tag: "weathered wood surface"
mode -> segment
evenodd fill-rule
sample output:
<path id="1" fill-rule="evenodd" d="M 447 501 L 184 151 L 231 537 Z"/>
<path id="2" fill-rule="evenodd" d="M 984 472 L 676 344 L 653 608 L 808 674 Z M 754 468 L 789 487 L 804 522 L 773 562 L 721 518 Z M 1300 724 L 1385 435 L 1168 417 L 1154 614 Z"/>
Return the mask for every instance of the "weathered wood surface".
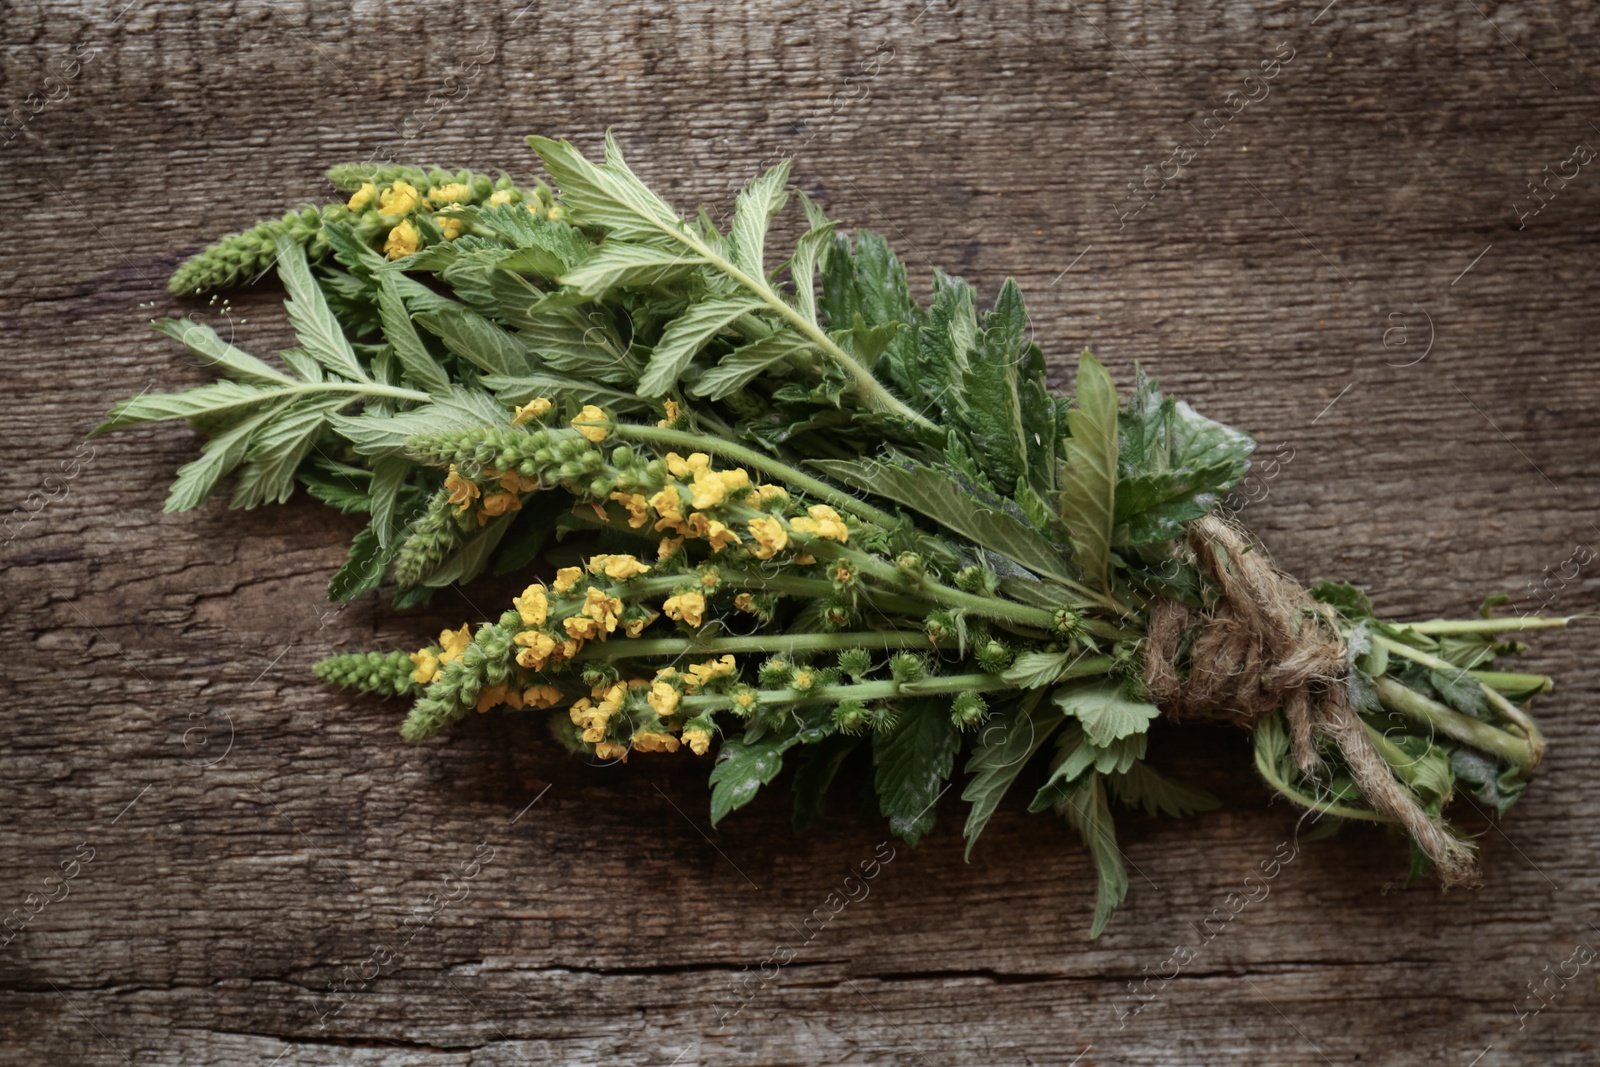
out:
<path id="1" fill-rule="evenodd" d="M 1135 1017 L 1128 983 L 1154 973 L 1294 830 L 1294 815 L 1255 785 L 1242 738 L 1222 730 L 1161 731 L 1154 751 L 1229 799 L 1227 811 L 1186 823 L 1125 820 L 1134 890 L 1103 939 L 1087 942 L 1092 871 L 1066 828 L 1008 806 L 964 866 L 953 795 L 922 848 L 900 848 L 870 890 L 806 944 L 800 925 L 884 835 L 838 811 L 813 835 L 792 839 L 779 790 L 707 834 L 703 762 L 664 756 L 600 771 L 564 758 L 530 720 L 483 717 L 440 744 L 402 746 L 393 708 L 329 693 L 307 671 L 329 649 L 405 643 L 502 595 L 474 587 L 419 622 L 369 601 L 331 613 L 321 591 L 353 527 L 318 506 L 160 516 L 165 483 L 196 445 L 181 426 L 139 430 L 78 446 L 111 399 L 204 379 L 140 324 L 151 315 L 215 310 L 167 297 L 162 283 L 179 258 L 218 234 L 324 193 L 324 166 L 374 155 L 527 172 L 529 131 L 595 139 L 612 124 L 640 171 L 688 204 L 721 203 L 764 159 L 793 153 L 796 178 L 839 218 L 890 232 L 915 270 L 942 264 L 992 291 L 1008 273 L 1020 278 L 1055 367 L 1089 344 L 1125 382 L 1136 360 L 1210 414 L 1249 429 L 1285 457 L 1246 518 L 1298 574 L 1359 577 L 1390 614 L 1466 612 L 1488 591 L 1520 595 L 1596 538 L 1600 206 L 1591 166 L 1536 204 L 1528 189 L 1600 134 L 1590 76 L 1598 15 L 1588 4 L 940 3 L 910 2 L 245 5 L 115 2 L 0 4 L 7 186 L 0 503 L 12 515 L 2 569 L 6 742 L 0 761 L 0 906 L 9 914 L 77 856 L 76 878 L 0 952 L 0 1063 L 359 1064 L 1593 1064 L 1600 1038 L 1593 964 L 1541 1013 L 1518 1020 L 1514 1006 L 1595 933 L 1594 636 L 1582 630 L 1543 638 L 1528 662 L 1562 680 L 1539 710 L 1551 742 L 1544 777 L 1498 829 L 1479 819 L 1486 886 L 1476 893 L 1400 887 L 1404 850 L 1373 832 L 1312 844 Z M 1260 63 L 1294 56 L 1136 217 L 1127 190 L 1171 157 Z M 268 351 L 284 336 L 272 293 L 235 297 L 240 339 Z M 729 991 L 787 943 L 798 952 L 735 1017 Z M 1553 611 L 1596 607 L 1591 567 L 1551 593 Z M 406 920 L 430 898 L 447 902 L 426 926 Z"/>

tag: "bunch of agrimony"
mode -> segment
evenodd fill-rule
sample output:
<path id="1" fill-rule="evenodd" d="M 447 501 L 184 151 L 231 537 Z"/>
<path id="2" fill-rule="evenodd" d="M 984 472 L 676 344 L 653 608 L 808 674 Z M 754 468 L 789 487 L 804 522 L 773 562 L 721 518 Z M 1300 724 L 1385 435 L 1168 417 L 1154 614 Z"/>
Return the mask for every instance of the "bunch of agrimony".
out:
<path id="1" fill-rule="evenodd" d="M 729 223 L 681 215 L 633 174 L 611 138 L 598 165 L 565 142 L 531 138 L 553 186 L 411 167 L 339 167 L 329 176 L 347 197 L 225 238 L 181 266 L 172 289 L 201 292 L 277 271 L 298 343 L 269 364 L 189 320 L 155 324 L 220 373 L 215 384 L 118 403 L 100 430 L 183 418 L 209 440 L 174 482 L 167 510 L 195 508 L 228 477 L 236 508 L 286 500 L 298 485 L 333 507 L 371 516 L 329 588 L 342 601 L 391 584 L 399 607 L 491 570 L 522 589 L 497 617 L 467 623 L 421 648 L 330 657 L 316 668 L 325 681 L 413 702 L 402 734 L 420 742 L 474 711 L 540 716 L 564 746 L 600 760 L 707 757 L 714 823 L 746 803 L 793 758 L 796 826 L 815 822 L 834 782 L 867 786 L 895 831 L 913 844 L 934 825 L 937 801 L 961 772 L 968 849 L 1014 784 L 1081 834 L 1098 868 L 1096 936 L 1128 888 L 1111 814 L 1115 805 L 1178 816 L 1215 807 L 1214 797 L 1164 776 L 1145 761 L 1148 726 L 1158 717 L 1232 720 L 1252 732 L 1256 766 L 1269 786 L 1327 823 L 1385 823 L 1410 838 L 1413 874 L 1435 868 L 1446 885 L 1473 881 L 1473 849 L 1441 819 L 1451 795 L 1464 790 L 1504 814 L 1539 763 L 1544 742 L 1524 706 L 1550 679 L 1494 669 L 1519 632 L 1565 625 L 1566 618 L 1491 617 L 1403 624 L 1378 619 L 1353 585 L 1299 586 L 1214 507 L 1247 473 L 1253 442 L 1137 378 L 1124 396 L 1091 355 L 1080 357 L 1073 397 L 1051 392 L 1017 286 L 1008 280 L 986 311 L 963 280 L 935 271 L 929 304 L 913 298 L 903 267 L 878 235 L 842 232 L 802 193 L 804 235 L 781 257 L 767 249 L 768 227 L 789 201 L 787 164 L 771 169 L 740 192 Z"/>

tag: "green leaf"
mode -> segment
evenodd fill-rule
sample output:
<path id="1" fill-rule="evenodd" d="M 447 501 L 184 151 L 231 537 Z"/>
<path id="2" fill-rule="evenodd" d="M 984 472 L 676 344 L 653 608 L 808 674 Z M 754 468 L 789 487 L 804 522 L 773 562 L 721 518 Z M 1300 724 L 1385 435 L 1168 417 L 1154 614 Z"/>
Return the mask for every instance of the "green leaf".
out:
<path id="1" fill-rule="evenodd" d="M 1115 828 L 1100 775 L 1094 774 L 1055 809 L 1080 835 L 1094 860 L 1098 876 L 1095 914 L 1090 936 L 1095 939 L 1102 933 L 1113 912 L 1126 896 L 1128 881 L 1120 850 L 1116 843 Z"/>
<path id="2" fill-rule="evenodd" d="M 549 374 L 534 373 L 515 377 L 485 376 L 480 380 L 484 387 L 493 391 L 501 402 L 509 405 L 526 403 L 538 396 L 552 397 L 560 395 L 570 398 L 579 405 L 594 404 L 619 412 L 640 412 L 652 410 L 652 403 L 634 394 L 585 382 L 572 380 Z"/>
<path id="3" fill-rule="evenodd" d="M 372 526 L 382 547 L 387 548 L 396 543 L 404 524 L 399 521 L 397 510 L 401 491 L 408 483 L 415 466 L 409 460 L 399 456 L 386 456 L 373 463 L 370 487 Z"/>
<path id="4" fill-rule="evenodd" d="M 679 280 L 707 261 L 688 250 L 677 246 L 662 248 L 608 240 L 600 245 L 588 259 L 563 275 L 559 280 L 576 293 L 589 298 L 597 297 L 616 288 L 647 289 Z"/>
<path id="5" fill-rule="evenodd" d="M 1126 806 L 1142 808 L 1149 815 L 1163 814 L 1175 818 L 1218 809 L 1221 801 L 1205 790 L 1166 778 L 1142 762 L 1137 762 L 1125 771 L 1108 775 L 1106 781 L 1112 796 Z"/>
<path id="6" fill-rule="evenodd" d="M 277 251 L 277 271 L 288 296 L 285 309 L 300 345 L 319 363 L 334 373 L 354 381 L 367 381 L 367 375 L 311 273 L 304 248 L 291 236 L 282 230 L 275 230 L 273 236 Z"/>
<path id="7" fill-rule="evenodd" d="M 259 429 L 276 415 L 278 409 L 268 408 L 251 415 L 205 443 L 199 457 L 179 467 L 163 508 L 165 514 L 198 508 L 213 491 L 220 479 L 233 471 L 246 458 L 252 438 Z"/>
<path id="8" fill-rule="evenodd" d="M 1066 714 L 1076 717 L 1083 725 L 1090 743 L 1105 748 L 1116 740 L 1146 731 L 1150 722 L 1159 715 L 1159 708 L 1152 704 L 1128 698 L 1117 682 L 1096 680 L 1063 686 L 1052 694 L 1052 701 Z"/>
<path id="9" fill-rule="evenodd" d="M 906 702 L 902 722 L 891 732 L 873 734 L 874 759 L 877 765 L 875 780 L 881 813 L 890 818 L 891 829 L 913 846 L 935 823 L 934 807 L 953 768 L 954 759 L 961 742 L 960 729 L 951 722 L 945 702 L 926 698 Z"/>
<path id="10" fill-rule="evenodd" d="M 1492 719 L 1486 696 L 1479 681 L 1464 670 L 1457 668 L 1450 671 L 1431 669 L 1427 673 L 1431 685 L 1445 704 L 1462 713 L 1486 722 Z"/>
<path id="11" fill-rule="evenodd" d="M 329 600 L 344 602 L 376 589 L 380 586 L 389 563 L 398 549 L 398 545 L 386 549 L 380 543 L 377 534 L 371 526 L 358 532 L 352 542 L 346 562 L 332 578 L 328 588 Z"/>
<path id="12" fill-rule="evenodd" d="M 831 230 L 825 246 L 817 236 L 822 283 L 819 310 L 831 330 L 852 329 L 857 315 L 864 323 L 880 326 L 903 323 L 912 328 L 898 330 L 883 353 L 882 363 L 891 381 L 901 393 L 924 404 L 928 398 L 923 391 L 931 384 L 936 392 L 941 383 L 930 383 L 917 367 L 917 356 L 923 312 L 911 294 L 904 268 L 881 236 L 866 230 L 858 231 L 853 247 L 849 237 Z M 801 249 L 826 221 L 807 199 L 807 213 L 814 229 L 801 241 Z M 802 280 L 800 270 L 794 270 L 798 305 L 802 292 L 810 289 L 809 279 Z"/>
<path id="13" fill-rule="evenodd" d="M 790 171 L 789 161 L 783 161 L 749 184 L 737 197 L 734 217 L 729 235 L 733 264 L 754 280 L 765 276 L 764 251 L 765 235 L 772 219 L 781 212 L 787 200 L 786 186 Z"/>
<path id="14" fill-rule="evenodd" d="M 709 781 L 712 787 L 711 821 L 714 828 L 726 815 L 749 802 L 762 785 L 770 783 L 782 769 L 783 754 L 797 744 L 819 742 L 832 731 L 828 709 L 816 708 L 800 712 L 800 722 L 790 715 L 780 727 L 767 731 L 753 741 L 738 737 L 728 737 L 719 749 Z"/>
<path id="15" fill-rule="evenodd" d="M 569 142 L 535 136 L 528 139 L 561 192 L 561 202 L 578 226 L 601 227 L 622 238 L 655 238 L 682 225 L 679 215 L 639 180 L 627 166 L 610 131 L 606 136 L 605 164 L 593 165 Z"/>
<path id="16" fill-rule="evenodd" d="M 1115 387 L 1107 371 L 1086 351 L 1079 359 L 1076 404 L 1067 415 L 1071 435 L 1065 446 L 1066 470 L 1061 496 L 1061 518 L 1071 534 L 1075 559 L 1092 586 L 1103 589 L 1108 585 L 1111 538 L 1114 524 L 1118 453 L 1118 402 Z"/>
<path id="17" fill-rule="evenodd" d="M 177 393 L 143 393 L 116 403 L 108 413 L 106 419 L 92 431 L 91 436 L 136 424 L 175 419 L 212 418 L 235 413 L 250 406 L 300 395 L 305 391 L 305 386 L 293 385 L 275 389 L 267 389 L 223 380 Z"/>
<path id="18" fill-rule="evenodd" d="M 325 477 L 302 470 L 298 478 L 311 496 L 345 514 L 370 513 L 372 509 L 372 498 L 367 486 L 356 484 L 354 480 L 337 476 Z"/>
<path id="19" fill-rule="evenodd" d="M 1109 746 L 1103 747 L 1091 744 L 1078 724 L 1072 724 L 1058 739 L 1058 753 L 1054 760 L 1051 775 L 1036 794 L 1028 809 L 1030 813 L 1037 813 L 1068 799 L 1084 775 L 1091 771 L 1104 775 L 1129 771 L 1145 756 L 1147 741 L 1146 734 L 1135 734 L 1112 742 Z"/>
<path id="20" fill-rule="evenodd" d="M 973 542 L 1009 558 L 1019 566 L 1049 577 L 1071 581 L 1070 568 L 1053 545 L 1028 525 L 1020 510 L 1008 502 L 979 500 L 978 492 L 964 488 L 942 470 L 914 463 L 894 464 L 870 460 L 815 460 L 809 464 L 846 486 L 882 497 L 908 507 Z"/>
<path id="21" fill-rule="evenodd" d="M 396 274 L 384 273 L 378 276 L 378 310 L 385 338 L 393 349 L 407 377 L 419 387 L 430 393 L 440 393 L 448 390 L 450 383 L 449 376 L 427 349 L 415 327 L 401 295 Z"/>
<path id="22" fill-rule="evenodd" d="M 335 416 L 332 421 L 333 428 L 345 438 L 358 453 L 369 456 L 397 455 L 403 453 L 407 439 L 413 436 L 451 431 L 482 430 L 487 427 L 510 426 L 511 415 L 508 410 L 481 390 L 454 384 L 448 393 L 437 396 L 429 403 L 391 415 L 362 414 L 357 416 Z"/>
<path id="23" fill-rule="evenodd" d="M 269 385 L 291 383 L 292 379 L 255 357 L 222 340 L 210 326 L 189 320 L 167 318 L 152 323 L 156 331 L 172 338 L 182 344 L 189 353 L 203 360 L 209 365 L 223 367 L 241 381 Z"/>
<path id="24" fill-rule="evenodd" d="M 414 320 L 430 332 L 440 337 L 452 352 L 489 374 L 508 376 L 525 373 L 533 369 L 526 345 L 515 335 L 475 312 L 462 307 L 415 313 Z"/>
<path id="25" fill-rule="evenodd" d="M 835 735 L 818 744 L 809 747 L 793 778 L 794 806 L 792 822 L 795 832 L 800 832 L 815 824 L 823 814 L 826 794 L 844 761 L 859 748 L 863 739 L 842 735 Z"/>
<path id="26" fill-rule="evenodd" d="M 1008 278 L 998 295 L 994 309 L 986 315 L 964 378 L 965 387 L 956 410 L 966 429 L 974 457 L 999 490 L 1010 495 L 1027 476 L 1031 441 L 1023 420 L 1023 364 L 1029 344 L 1026 338 L 1027 314 L 1016 281 Z"/>
<path id="27" fill-rule="evenodd" d="M 333 413 L 353 399 L 349 395 L 303 400 L 282 410 L 271 422 L 262 426 L 251 439 L 245 463 L 235 484 L 230 507 L 247 510 L 267 503 L 282 503 L 292 496 L 297 469 L 313 448 Z"/>
<path id="28" fill-rule="evenodd" d="M 815 279 L 818 266 L 828 251 L 833 236 L 834 224 L 825 220 L 814 221 L 813 228 L 798 240 L 794 254 L 787 264 L 795 291 L 793 303 L 802 316 L 812 324 L 819 324 L 816 302 Z"/>
<path id="29" fill-rule="evenodd" d="M 1326 581 L 1320 581 L 1310 587 L 1309 592 L 1313 598 L 1332 607 L 1343 617 L 1353 622 L 1373 618 L 1373 611 L 1370 599 L 1361 589 L 1349 583 Z"/>
<path id="30" fill-rule="evenodd" d="M 1007 792 L 1025 765 L 1052 734 L 1064 725 L 1064 719 L 1052 705 L 1036 698 L 1026 701 L 1009 714 L 995 716 L 982 730 L 977 744 L 966 766 L 966 771 L 973 776 L 960 796 L 971 804 L 964 830 L 966 842 L 965 858 L 969 859 L 973 846 Z"/>
<path id="31" fill-rule="evenodd" d="M 739 317 L 761 307 L 761 301 L 743 296 L 713 298 L 691 306 L 666 327 L 639 382 L 638 391 L 642 396 L 655 397 L 665 395 L 675 388 L 679 378 L 702 347 Z"/>
<path id="32" fill-rule="evenodd" d="M 1256 443 L 1248 435 L 1199 415 L 1186 403 L 1163 397 L 1156 383 L 1139 371 L 1126 411 L 1119 416 L 1120 440 L 1114 519 L 1121 529 L 1120 543 L 1137 544 L 1170 540 L 1181 535 L 1184 524 L 1210 512 L 1222 495 L 1245 478 Z"/>
<path id="33" fill-rule="evenodd" d="M 714 400 L 720 400 L 742 389 L 769 367 L 792 356 L 803 354 L 811 349 L 809 343 L 786 333 L 775 333 L 765 338 L 737 348 L 723 357 L 719 363 L 699 376 L 688 389 L 691 394 Z"/>
<path id="34" fill-rule="evenodd" d="M 1073 661 L 1082 657 L 1082 652 L 1066 651 L 1056 653 L 1036 651 L 1027 651 L 1018 655 L 1011 666 L 1000 675 L 1008 684 L 1021 689 L 1031 689 L 1040 688 L 1054 684 Z"/>

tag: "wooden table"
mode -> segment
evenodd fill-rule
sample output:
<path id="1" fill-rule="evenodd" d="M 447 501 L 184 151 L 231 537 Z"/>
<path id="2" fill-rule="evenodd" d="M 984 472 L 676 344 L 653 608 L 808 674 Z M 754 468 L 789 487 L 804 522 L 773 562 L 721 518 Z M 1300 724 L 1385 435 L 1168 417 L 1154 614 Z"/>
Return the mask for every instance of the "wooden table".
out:
<path id="1" fill-rule="evenodd" d="M 1088 941 L 1092 868 L 1068 827 L 1008 804 L 964 865 L 954 795 L 921 848 L 898 844 L 869 892 L 808 938 L 803 922 L 887 834 L 837 805 L 817 832 L 794 839 L 781 787 L 710 832 L 702 760 L 656 756 L 603 772 L 564 757 L 532 718 L 481 716 L 445 741 L 409 748 L 396 737 L 399 709 L 325 690 L 308 671 L 329 650 L 408 645 L 504 593 L 490 582 L 440 599 L 419 619 L 369 598 L 339 612 L 322 595 L 355 526 L 319 505 L 161 515 L 164 486 L 197 442 L 181 425 L 82 440 L 114 398 L 204 381 L 144 320 L 192 312 L 266 354 L 288 338 L 273 286 L 235 295 L 231 312 L 164 292 L 171 267 L 216 235 L 327 194 L 324 166 L 377 157 L 531 173 L 530 131 L 596 141 L 612 125 L 640 173 L 685 205 L 722 204 L 766 159 L 794 156 L 796 181 L 842 220 L 888 232 L 920 280 L 936 263 L 993 292 L 1008 273 L 1020 279 L 1058 375 L 1089 345 L 1126 385 L 1137 362 L 1209 414 L 1252 431 L 1276 460 L 1245 518 L 1296 574 L 1356 578 L 1396 617 L 1470 612 L 1487 592 L 1529 599 L 1547 575 L 1550 611 L 1593 610 L 1596 566 L 1567 563 L 1600 538 L 1596 527 L 1600 192 L 1574 153 L 1600 146 L 1590 73 L 1599 16 L 1591 5 L 1166 4 L 901 2 L 323 5 L 118 0 L 3 6 L 6 228 L 0 503 L 10 515 L 2 569 L 6 742 L 0 757 L 0 904 L 10 913 L 62 869 L 76 876 L 0 953 L 0 1061 L 9 1064 L 1352 1064 L 1594 1064 L 1600 1036 L 1596 963 L 1536 1015 L 1529 993 L 1597 936 L 1593 629 L 1546 635 L 1525 662 L 1561 680 L 1538 710 L 1551 744 L 1542 779 L 1497 827 L 1459 806 L 1484 851 L 1482 891 L 1404 885 L 1405 849 L 1374 830 L 1304 843 L 1259 900 L 1203 945 L 1198 925 L 1295 836 L 1296 812 L 1266 799 L 1241 736 L 1224 729 L 1160 729 L 1155 757 L 1227 797 L 1225 811 L 1187 822 L 1122 820 L 1134 888 L 1105 937 Z M 1173 978 L 1175 948 L 1200 946 Z"/>

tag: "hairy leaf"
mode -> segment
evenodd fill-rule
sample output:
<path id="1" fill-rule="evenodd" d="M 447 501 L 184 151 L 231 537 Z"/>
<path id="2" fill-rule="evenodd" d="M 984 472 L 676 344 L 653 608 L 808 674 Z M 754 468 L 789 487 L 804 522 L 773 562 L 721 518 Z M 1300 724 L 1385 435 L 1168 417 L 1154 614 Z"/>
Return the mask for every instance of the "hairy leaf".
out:
<path id="1" fill-rule="evenodd" d="M 761 307 L 760 301 L 744 296 L 713 298 L 691 306 L 664 331 L 639 382 L 639 394 L 646 396 L 662 396 L 676 387 L 679 378 L 696 354 L 714 337 L 741 316 Z"/>
<path id="2" fill-rule="evenodd" d="M 971 804 L 964 830 L 967 859 L 977 839 L 1022 769 L 1050 736 L 1064 724 L 1064 719 L 1051 704 L 1035 698 L 1024 702 L 1011 713 L 996 716 L 985 725 L 966 767 L 967 772 L 973 776 L 960 795 Z"/>
<path id="3" fill-rule="evenodd" d="M 890 818 L 891 829 L 914 847 L 935 822 L 934 808 L 952 771 L 955 755 L 960 746 L 961 734 L 948 715 L 946 702 L 925 698 L 907 702 L 901 723 L 891 732 L 873 734 L 874 755 L 877 768 L 875 779 L 881 813 Z"/>
<path id="4" fill-rule="evenodd" d="M 1067 415 L 1071 434 L 1065 446 L 1066 470 L 1061 496 L 1061 517 L 1072 537 L 1075 560 L 1093 586 L 1106 589 L 1109 578 L 1109 557 L 1114 522 L 1118 464 L 1118 403 L 1115 387 L 1107 371 L 1086 351 L 1079 359 L 1076 404 Z"/>
<path id="5" fill-rule="evenodd" d="M 1083 725 L 1090 743 L 1105 748 L 1116 740 L 1145 731 L 1152 720 L 1160 713 L 1155 705 L 1128 698 L 1116 681 L 1102 680 L 1066 684 L 1052 694 L 1052 700 L 1066 714 L 1076 717 Z"/>

